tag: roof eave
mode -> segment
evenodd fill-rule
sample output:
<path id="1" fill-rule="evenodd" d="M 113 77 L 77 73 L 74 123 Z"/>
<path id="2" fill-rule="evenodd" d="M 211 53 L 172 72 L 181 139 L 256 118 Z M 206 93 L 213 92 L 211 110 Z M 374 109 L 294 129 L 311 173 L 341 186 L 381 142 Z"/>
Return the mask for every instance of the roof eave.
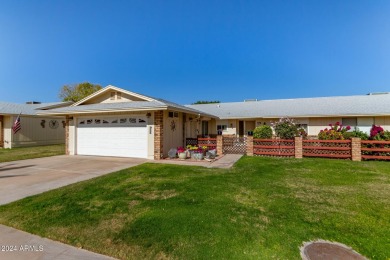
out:
<path id="1" fill-rule="evenodd" d="M 159 102 L 156 100 L 140 94 L 123 89 L 110 85 L 109 85 L 94 93 L 75 103 L 71 105 L 73 107 L 77 106 L 103 93 L 110 90 L 113 90 L 125 93 L 139 98 L 144 99 L 147 101 L 154 101 Z"/>
<path id="2" fill-rule="evenodd" d="M 310 114 L 304 115 L 285 115 L 281 116 L 281 115 L 261 116 L 241 117 L 234 116 L 230 117 L 224 117 L 226 116 L 217 117 L 222 120 L 245 119 L 253 119 L 262 118 L 266 119 L 275 118 L 289 117 L 294 118 L 309 118 L 307 117 L 313 118 L 334 117 L 359 117 L 380 116 L 390 116 L 390 113 L 372 113 L 368 114 L 328 114 L 314 115 Z"/>
<path id="3" fill-rule="evenodd" d="M 127 112 L 149 111 L 154 110 L 166 110 L 169 108 L 165 106 L 161 106 L 163 107 L 153 107 L 135 108 L 131 109 L 127 108 L 121 109 L 102 109 L 96 110 L 96 109 L 76 111 L 66 111 L 56 112 L 38 113 L 38 115 L 69 115 L 86 114 L 105 113 Z"/>

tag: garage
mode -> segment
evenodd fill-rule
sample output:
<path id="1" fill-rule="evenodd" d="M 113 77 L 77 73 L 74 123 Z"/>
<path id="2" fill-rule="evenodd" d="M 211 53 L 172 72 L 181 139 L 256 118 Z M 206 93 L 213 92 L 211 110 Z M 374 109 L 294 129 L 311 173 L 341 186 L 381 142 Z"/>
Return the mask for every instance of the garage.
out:
<path id="1" fill-rule="evenodd" d="M 76 133 L 77 143 L 76 149 L 78 155 L 86 155 L 109 156 L 124 157 L 147 158 L 148 152 L 148 141 L 146 116 L 136 116 L 132 115 L 130 116 L 100 117 L 88 117 L 78 118 L 77 123 L 77 129 Z"/>

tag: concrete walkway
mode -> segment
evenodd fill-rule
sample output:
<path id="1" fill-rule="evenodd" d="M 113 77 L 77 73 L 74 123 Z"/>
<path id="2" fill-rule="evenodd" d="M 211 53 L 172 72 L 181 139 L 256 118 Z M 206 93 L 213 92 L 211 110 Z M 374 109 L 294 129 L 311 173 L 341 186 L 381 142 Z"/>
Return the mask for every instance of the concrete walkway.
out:
<path id="1" fill-rule="evenodd" d="M 220 158 L 220 159 L 215 161 L 208 166 L 208 168 L 223 168 L 225 169 L 230 168 L 244 155 L 238 154 L 227 154 Z"/>
<path id="2" fill-rule="evenodd" d="M 34 235 L 12 228 L 0 224 L 0 259 L 17 260 L 27 260 L 45 259 L 49 260 L 53 259 L 74 260 L 78 259 L 89 260 L 100 260 L 115 259 L 110 257 L 98 254 L 71 246 Z"/>
<path id="3" fill-rule="evenodd" d="M 220 158 L 212 162 L 209 162 L 205 160 L 200 161 L 182 160 L 175 159 L 171 160 L 170 159 L 151 161 L 149 161 L 153 163 L 170 164 L 180 165 L 195 166 L 200 166 L 210 168 L 222 168 L 227 169 L 232 167 L 242 156 L 241 154 L 228 154 L 224 155 Z"/>

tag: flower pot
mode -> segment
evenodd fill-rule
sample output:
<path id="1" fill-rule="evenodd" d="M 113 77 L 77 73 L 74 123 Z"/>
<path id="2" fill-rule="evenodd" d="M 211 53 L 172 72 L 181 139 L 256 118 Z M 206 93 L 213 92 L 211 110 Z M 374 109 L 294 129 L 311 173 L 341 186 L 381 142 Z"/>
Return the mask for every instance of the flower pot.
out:
<path id="1" fill-rule="evenodd" d="M 180 152 L 182 153 L 178 153 L 179 160 L 180 159 L 186 159 L 187 157 L 187 153 L 185 152 Z"/>
<path id="2" fill-rule="evenodd" d="M 194 153 L 192 158 L 196 160 L 203 160 L 203 157 L 204 159 L 203 153 Z"/>

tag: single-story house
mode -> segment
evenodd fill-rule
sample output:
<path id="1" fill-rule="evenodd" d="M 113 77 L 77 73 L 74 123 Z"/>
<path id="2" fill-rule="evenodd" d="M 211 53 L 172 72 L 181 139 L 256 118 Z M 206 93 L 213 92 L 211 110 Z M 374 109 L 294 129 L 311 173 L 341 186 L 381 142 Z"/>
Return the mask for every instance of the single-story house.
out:
<path id="1" fill-rule="evenodd" d="M 41 111 L 40 115 L 65 116 L 66 132 L 66 154 L 130 157 L 158 159 L 167 156 L 169 149 L 184 145 L 187 134 L 184 127 L 186 121 L 218 119 L 215 116 L 187 107 L 164 100 L 143 95 L 112 86 L 108 86 L 70 106 Z"/>
<path id="2" fill-rule="evenodd" d="M 4 102 L 0 102 L 0 147 L 7 148 L 45 145 L 56 144 L 61 144 L 65 143 L 65 117 L 47 116 L 39 116 L 37 112 L 64 106 L 69 106 L 72 102 L 58 102 L 50 103 L 30 102 L 26 102 L 26 104 L 20 104 Z M 12 127 L 20 113 L 20 130 L 15 133 L 13 132 Z"/>
<path id="3" fill-rule="evenodd" d="M 371 93 L 366 95 L 352 96 L 308 98 L 287 99 L 273 100 L 250 100 L 242 102 L 221 103 L 211 104 L 189 105 L 187 107 L 216 116 L 217 119 L 211 118 L 207 121 L 202 121 L 201 126 L 202 134 L 208 135 L 213 134 L 217 134 L 219 130 L 224 134 L 242 136 L 253 130 L 257 126 L 265 124 L 270 124 L 277 121 L 281 118 L 286 116 L 292 118 L 305 129 L 309 136 L 317 136 L 321 129 L 329 128 L 329 124 L 333 124 L 339 122 L 346 126 L 357 127 L 362 131 L 368 132 L 373 124 L 380 125 L 386 130 L 390 130 L 390 93 Z M 194 133 L 188 132 L 192 134 L 190 137 L 195 137 Z M 188 126 L 192 123 L 188 121 Z"/>
<path id="4" fill-rule="evenodd" d="M 41 116 L 65 116 L 66 153 L 70 155 L 91 155 L 133 157 L 155 159 L 160 159 L 167 156 L 170 149 L 185 145 L 186 138 L 195 138 L 201 135 L 215 135 L 219 133 L 227 135 L 245 136 L 257 126 L 270 123 L 286 116 L 293 118 L 306 129 L 309 135 L 316 135 L 330 123 L 340 122 L 345 125 L 355 126 L 364 131 L 368 131 L 373 123 L 381 126 L 390 131 L 390 93 L 356 96 L 312 98 L 255 101 L 194 105 L 184 106 L 161 99 L 143 95 L 112 86 L 108 86 L 70 106 L 39 111 Z"/>

